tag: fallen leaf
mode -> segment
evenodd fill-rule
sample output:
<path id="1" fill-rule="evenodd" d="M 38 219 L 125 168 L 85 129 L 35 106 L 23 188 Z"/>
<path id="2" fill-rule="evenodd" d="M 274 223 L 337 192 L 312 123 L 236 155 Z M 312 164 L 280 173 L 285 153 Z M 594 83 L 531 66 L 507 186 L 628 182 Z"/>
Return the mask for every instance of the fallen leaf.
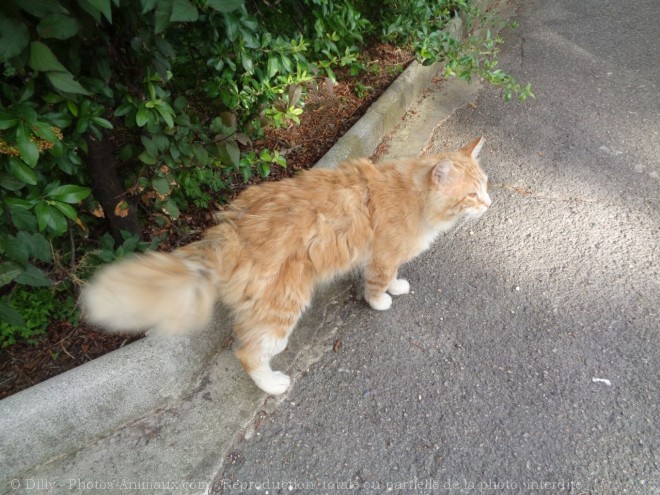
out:
<path id="1" fill-rule="evenodd" d="M 124 200 L 123 200 L 116 204 L 116 206 L 114 212 L 115 215 L 120 217 L 123 218 L 127 217 L 129 212 L 129 207 L 128 203 Z"/>
<path id="2" fill-rule="evenodd" d="M 342 346 L 343 335 L 342 337 L 339 337 L 334 343 L 333 348 L 333 352 L 337 353 Z"/>
<path id="3" fill-rule="evenodd" d="M 94 208 L 91 212 L 92 215 L 98 218 L 105 218 L 105 214 L 103 209 L 99 202 L 97 203 Z"/>
<path id="4" fill-rule="evenodd" d="M 469 105 L 471 108 L 476 109 L 478 108 L 478 106 L 476 102 L 470 102 Z"/>

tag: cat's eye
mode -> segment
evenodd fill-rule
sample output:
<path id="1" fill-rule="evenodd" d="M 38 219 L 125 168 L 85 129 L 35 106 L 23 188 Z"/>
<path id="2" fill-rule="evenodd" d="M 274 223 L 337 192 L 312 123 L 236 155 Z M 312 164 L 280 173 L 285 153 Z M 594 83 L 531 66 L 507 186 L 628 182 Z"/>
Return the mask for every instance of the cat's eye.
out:
<path id="1" fill-rule="evenodd" d="M 472 192 L 467 195 L 471 198 L 475 198 L 477 197 L 477 193 L 476 192 Z"/>

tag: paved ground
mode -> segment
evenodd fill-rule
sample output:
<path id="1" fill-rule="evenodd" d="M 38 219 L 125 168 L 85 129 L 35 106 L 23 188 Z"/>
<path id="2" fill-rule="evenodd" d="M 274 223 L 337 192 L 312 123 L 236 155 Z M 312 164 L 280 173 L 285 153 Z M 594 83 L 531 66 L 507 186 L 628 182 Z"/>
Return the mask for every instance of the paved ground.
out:
<path id="1" fill-rule="evenodd" d="M 430 252 L 403 269 L 415 293 L 397 298 L 390 312 L 374 312 L 356 298 L 358 285 L 327 316 L 337 333 L 327 339 L 320 360 L 299 376 L 287 399 L 259 417 L 256 429 L 236 441 L 215 481 L 216 493 L 320 493 L 397 491 L 401 493 L 660 493 L 660 361 L 658 265 L 660 158 L 660 66 L 658 59 L 660 4 L 655 0 L 610 1 L 530 0 L 520 3 L 517 31 L 508 32 L 500 63 L 522 81 L 532 81 L 537 99 L 523 105 L 503 103 L 497 90 L 483 87 L 473 106 L 466 107 L 436 129 L 429 150 L 453 149 L 479 133 L 487 138 L 481 161 L 491 178 L 493 207 L 479 222 L 443 237 Z M 342 343 L 335 353 L 331 348 L 337 337 Z"/>

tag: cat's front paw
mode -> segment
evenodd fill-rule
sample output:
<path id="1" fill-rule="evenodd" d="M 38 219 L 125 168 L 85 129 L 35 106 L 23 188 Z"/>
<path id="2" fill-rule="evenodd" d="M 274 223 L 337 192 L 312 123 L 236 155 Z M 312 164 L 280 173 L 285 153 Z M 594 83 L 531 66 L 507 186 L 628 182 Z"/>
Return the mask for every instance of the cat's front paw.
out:
<path id="1" fill-rule="evenodd" d="M 410 291 L 410 285 L 408 281 L 404 279 L 396 279 L 388 286 L 387 291 L 392 295 L 398 296 L 399 295 L 408 294 Z"/>
<path id="2" fill-rule="evenodd" d="M 383 311 L 381 310 L 386 310 L 390 308 L 392 303 L 392 297 L 386 293 L 383 293 L 375 297 L 367 298 L 367 301 L 373 309 Z"/>
<path id="3" fill-rule="evenodd" d="M 283 373 L 278 371 L 272 371 L 268 373 L 251 373 L 251 376 L 257 386 L 262 390 L 270 395 L 279 395 L 285 392 L 289 388 L 291 381 L 290 377 Z"/>

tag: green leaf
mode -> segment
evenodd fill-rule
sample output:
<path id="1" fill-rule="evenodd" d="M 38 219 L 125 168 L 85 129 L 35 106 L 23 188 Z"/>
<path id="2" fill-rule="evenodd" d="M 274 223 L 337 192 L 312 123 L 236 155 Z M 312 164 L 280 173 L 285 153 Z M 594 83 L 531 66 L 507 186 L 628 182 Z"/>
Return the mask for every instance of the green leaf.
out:
<path id="1" fill-rule="evenodd" d="M 59 140 L 57 136 L 49 124 L 44 123 L 40 122 L 36 122 L 30 126 L 33 132 L 39 137 L 51 143 L 55 143 Z"/>
<path id="2" fill-rule="evenodd" d="M 72 38 L 79 31 L 79 25 L 76 19 L 62 14 L 52 14 L 43 18 L 37 26 L 37 33 L 43 38 L 53 38 L 63 40 Z"/>
<path id="3" fill-rule="evenodd" d="M 38 177 L 34 170 L 28 166 L 16 157 L 9 157 L 8 165 L 8 169 L 9 173 L 24 183 L 31 185 L 36 185 L 38 181 Z"/>
<path id="4" fill-rule="evenodd" d="M 223 13 L 229 13 L 234 11 L 240 8 L 244 4 L 243 0 L 207 0 L 206 6 Z"/>
<path id="5" fill-rule="evenodd" d="M 173 0 L 172 7 L 172 12 L 170 17 L 170 21 L 175 22 L 195 22 L 198 18 L 198 13 L 197 9 L 190 1 L 186 0 Z"/>
<path id="6" fill-rule="evenodd" d="M 25 327 L 25 322 L 23 318 L 17 310 L 4 301 L 0 301 L 0 321 L 6 322 L 8 324 L 15 327 Z"/>
<path id="7" fill-rule="evenodd" d="M 29 32 L 27 26 L 22 22 L 16 19 L 9 19 L 0 12 L 0 62 L 5 62 L 12 58 L 17 56 L 22 53 L 24 49 L 28 46 L 29 40 Z"/>
<path id="8" fill-rule="evenodd" d="M 242 55 L 241 60 L 243 67 L 248 74 L 252 74 L 254 69 L 253 62 L 251 58 L 244 52 Z"/>
<path id="9" fill-rule="evenodd" d="M 68 225 L 66 219 L 63 214 L 59 212 L 56 208 L 52 207 L 45 202 L 41 202 L 35 207 L 35 211 L 39 227 L 39 231 L 43 231 L 47 226 L 56 233 L 59 234 L 66 232 Z"/>
<path id="10" fill-rule="evenodd" d="M 40 41 L 35 41 L 30 44 L 30 56 L 28 64 L 34 70 L 45 72 L 53 71 L 60 72 L 68 72 L 67 68 L 63 65 L 62 65 L 49 47 Z"/>
<path id="11" fill-rule="evenodd" d="M 92 193 L 90 188 L 69 184 L 71 185 L 65 185 L 59 186 L 50 191 L 47 195 L 49 198 L 66 203 L 76 204 L 88 197 Z"/>
<path id="12" fill-rule="evenodd" d="M 28 244 L 24 242 L 24 239 L 16 238 L 12 236 L 7 236 L 4 242 L 4 249 L 6 258 L 12 261 L 15 261 L 21 264 L 26 264 L 30 253 Z"/>
<path id="13" fill-rule="evenodd" d="M 138 157 L 139 160 L 146 164 L 151 165 L 155 164 L 157 161 L 157 157 L 152 154 L 148 151 L 146 150 L 141 153 Z"/>
<path id="14" fill-rule="evenodd" d="M 239 24 L 237 18 L 234 16 L 226 15 L 224 17 L 225 33 L 226 37 L 229 41 L 234 42 L 238 35 Z"/>
<path id="15" fill-rule="evenodd" d="M 205 147 L 199 143 L 193 143 L 192 148 L 195 157 L 200 164 L 205 165 L 208 163 L 209 154 Z"/>
<path id="16" fill-rule="evenodd" d="M 37 222 L 35 217 L 33 213 L 29 210 L 24 208 L 19 207 L 10 208 L 11 221 L 16 228 L 20 230 L 31 231 L 37 231 Z"/>
<path id="17" fill-rule="evenodd" d="M 167 214 L 170 218 L 175 219 L 180 215 L 180 211 L 176 204 L 172 199 L 168 198 L 168 199 L 164 201 L 161 205 L 163 212 Z"/>
<path id="18" fill-rule="evenodd" d="M 158 4 L 158 0 L 141 0 L 142 10 L 142 14 L 145 14 L 156 8 L 157 2 Z"/>
<path id="19" fill-rule="evenodd" d="M 92 117 L 92 121 L 98 125 L 99 126 L 108 129 L 113 129 L 113 125 L 107 120 L 103 118 L 99 117 Z"/>
<path id="20" fill-rule="evenodd" d="M 218 150 L 221 160 L 227 165 L 237 168 L 240 162 L 240 150 L 237 144 L 233 140 L 218 146 Z"/>
<path id="21" fill-rule="evenodd" d="M 5 261 L 0 264 L 0 286 L 4 286 L 12 281 L 25 270 L 16 263 L 9 261 Z"/>
<path id="22" fill-rule="evenodd" d="M 40 18 L 53 13 L 62 13 L 66 11 L 62 6 L 60 0 L 21 0 L 20 2 L 16 2 L 21 8 L 35 17 Z"/>
<path id="23" fill-rule="evenodd" d="M 31 264 L 28 264 L 25 271 L 15 278 L 15 281 L 29 286 L 36 287 L 44 287 L 51 286 L 52 282 L 46 275 L 43 271 Z"/>
<path id="24" fill-rule="evenodd" d="M 61 202 L 57 201 L 53 201 L 49 204 L 56 208 L 68 218 L 75 221 L 78 217 L 76 211 L 73 207 L 68 204 Z"/>
<path id="25" fill-rule="evenodd" d="M 112 23 L 112 17 L 111 0 L 85 0 L 89 3 L 95 8 L 101 12 L 108 21 L 108 22 Z"/>
<path id="26" fill-rule="evenodd" d="M 148 122 L 149 118 L 149 110 L 145 107 L 141 105 L 136 114 L 136 123 L 138 127 L 142 127 Z"/>
<path id="27" fill-rule="evenodd" d="M 89 92 L 79 83 L 75 80 L 70 72 L 47 72 L 46 75 L 53 86 L 57 89 L 65 93 L 89 95 Z"/>
<path id="28" fill-rule="evenodd" d="M 34 168 L 39 160 L 39 153 L 37 144 L 30 139 L 32 135 L 29 131 L 25 123 L 20 123 L 17 129 L 16 136 L 17 143 L 22 160 L 27 163 L 30 167 Z"/>
<path id="29" fill-rule="evenodd" d="M 166 123 L 169 128 L 174 127 L 173 115 L 173 111 L 169 105 L 163 102 L 156 105 L 156 109 Z"/>
<path id="30" fill-rule="evenodd" d="M 0 109 L 0 130 L 5 130 L 14 127 L 19 123 L 19 119 L 7 110 L 3 109 Z M 0 57 L 1 59 L 1 54 Z"/>
<path id="31" fill-rule="evenodd" d="M 153 187 L 159 194 L 164 195 L 168 194 L 170 191 L 170 185 L 167 179 L 160 177 L 154 177 L 151 182 Z"/>
<path id="32" fill-rule="evenodd" d="M 278 72 L 280 68 L 279 62 L 276 56 L 270 56 L 268 60 L 267 69 L 267 73 L 269 78 L 273 78 Z"/>
<path id="33" fill-rule="evenodd" d="M 26 183 L 12 175 L 0 171 L 0 188 L 10 191 L 15 191 L 19 190 L 24 187 Z"/>
<path id="34" fill-rule="evenodd" d="M 30 235 L 24 232 L 19 232 L 18 238 L 29 245 L 30 251 L 30 255 L 40 261 L 46 262 L 48 263 L 52 261 L 52 251 L 51 246 L 47 239 L 41 233 L 35 233 L 30 236 Z"/>
<path id="35" fill-rule="evenodd" d="M 169 26 L 170 22 L 170 18 L 172 14 L 172 6 L 173 0 L 158 0 L 156 8 L 154 15 L 155 25 L 155 33 L 158 34 L 162 32 Z"/>

